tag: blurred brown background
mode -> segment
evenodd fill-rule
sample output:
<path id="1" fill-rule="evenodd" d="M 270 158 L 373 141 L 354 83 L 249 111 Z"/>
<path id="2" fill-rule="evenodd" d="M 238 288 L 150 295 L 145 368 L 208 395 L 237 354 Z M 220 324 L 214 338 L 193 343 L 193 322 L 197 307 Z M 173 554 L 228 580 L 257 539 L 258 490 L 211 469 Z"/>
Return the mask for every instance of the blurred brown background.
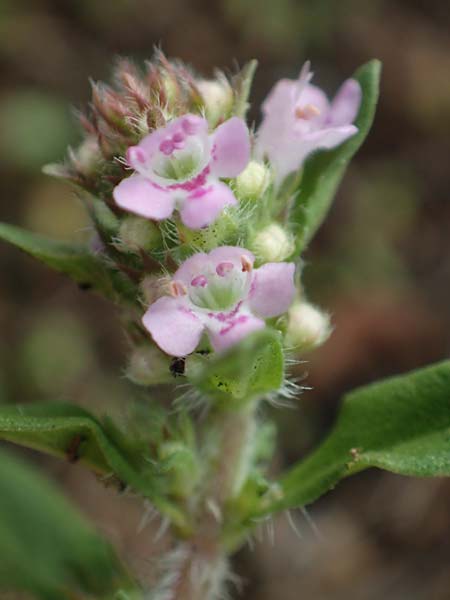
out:
<path id="1" fill-rule="evenodd" d="M 331 426 L 342 394 L 354 386 L 447 357 L 450 349 L 450 235 L 449 173 L 450 127 L 450 51 L 448 3 L 444 0 L 191 0 L 76 0 L 0 0 L 0 219 L 61 238 L 86 238 L 88 222 L 68 187 L 41 174 L 42 164 L 62 158 L 68 143 L 76 143 L 79 135 L 69 106 L 83 106 L 89 95 L 88 78 L 107 79 L 114 54 L 146 59 L 158 43 L 169 56 L 181 58 L 207 77 L 216 65 L 227 70 L 256 56 L 260 63 L 254 87 L 251 118 L 258 120 L 258 105 L 278 77 L 296 76 L 304 59 L 312 59 L 316 83 L 331 92 L 362 63 L 375 56 L 384 62 L 382 94 L 374 129 L 349 170 L 329 218 L 306 254 L 305 282 L 311 299 L 332 312 L 335 331 L 330 341 L 298 371 L 314 389 L 303 394 L 295 410 L 278 411 L 280 452 L 276 463 L 289 464 L 317 443 Z M 304 514 L 292 514 L 300 538 L 284 516 L 276 519 L 273 546 L 270 527 L 253 550 L 243 549 L 234 564 L 244 583 L 241 597 L 247 600 L 380 600 L 447 600 L 450 596 L 450 487 L 448 481 L 408 479 L 371 471 L 344 482 L 310 509 L 311 526 Z M 0 402 L 63 399 L 91 406 L 98 411 L 126 403 L 130 389 L 120 376 L 126 349 L 114 311 L 104 301 L 77 290 L 74 285 L 2 244 L 0 254 Z M 152 540 L 157 524 L 138 532 L 141 510 L 138 504 L 104 489 L 85 471 L 30 454 L 82 508 L 119 547 L 125 558 L 142 573 L 148 573 L 166 542 Z"/>

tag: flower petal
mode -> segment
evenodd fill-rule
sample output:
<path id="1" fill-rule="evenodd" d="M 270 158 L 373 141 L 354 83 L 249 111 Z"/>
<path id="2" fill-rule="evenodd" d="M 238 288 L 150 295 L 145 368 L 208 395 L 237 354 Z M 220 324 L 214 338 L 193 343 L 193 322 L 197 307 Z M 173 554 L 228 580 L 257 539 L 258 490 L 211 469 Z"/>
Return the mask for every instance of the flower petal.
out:
<path id="1" fill-rule="evenodd" d="M 212 174 L 218 177 L 225 177 L 230 178 L 238 176 L 244 169 L 250 160 L 250 140 L 248 128 L 243 119 L 236 117 L 232 117 L 226 121 L 216 129 L 212 136 L 213 147 L 212 152 L 212 159 L 210 166 Z"/>
<path id="2" fill-rule="evenodd" d="M 140 175 L 134 175 L 123 180 L 114 188 L 113 195 L 115 201 L 117 205 L 125 210 L 150 219 L 157 220 L 161 220 L 170 217 L 174 209 L 175 204 L 174 200 L 168 192 L 156 186 Z"/>
<path id="3" fill-rule="evenodd" d="M 180 211 L 181 219 L 186 226 L 192 229 L 199 229 L 213 223 L 226 206 L 236 204 L 237 200 L 229 187 L 221 182 L 217 182 L 210 185 L 198 188 L 186 198 Z"/>
<path id="4" fill-rule="evenodd" d="M 304 136 L 299 144 L 304 157 L 308 155 L 312 152 L 319 149 L 330 149 L 339 145 L 355 134 L 358 130 L 356 126 L 352 125 L 344 125 L 337 127 L 329 127 L 315 131 Z"/>
<path id="5" fill-rule="evenodd" d="M 233 319 L 225 323 L 219 328 L 214 327 L 211 331 L 207 325 L 207 328 L 211 344 L 215 351 L 223 351 L 234 345 L 253 332 L 264 328 L 266 323 L 262 320 L 252 315 L 238 313 Z"/>
<path id="6" fill-rule="evenodd" d="M 188 286 L 194 277 L 203 274 L 210 262 L 207 254 L 203 253 L 197 253 L 185 260 L 175 273 L 173 277 L 173 281 L 180 281 Z"/>
<path id="7" fill-rule="evenodd" d="M 170 355 L 180 357 L 189 354 L 195 350 L 201 338 L 204 327 L 195 314 L 186 305 L 182 300 L 166 296 L 159 299 L 149 307 L 142 320 L 145 327 L 150 333 L 154 340 L 163 351 Z"/>
<path id="8" fill-rule="evenodd" d="M 249 302 L 251 311 L 264 318 L 274 317 L 286 312 L 294 298 L 295 292 L 294 277 L 295 267 L 294 263 L 268 263 L 255 270 L 249 297 Z"/>
<path id="9" fill-rule="evenodd" d="M 222 246 L 212 250 L 208 255 L 210 260 L 215 266 L 220 263 L 229 261 L 237 264 L 241 264 L 241 257 L 246 256 L 250 261 L 253 265 L 255 258 L 252 252 L 244 248 L 235 246 Z"/>
<path id="10" fill-rule="evenodd" d="M 347 125 L 353 123 L 358 113 L 362 96 L 362 91 L 358 82 L 353 79 L 348 79 L 341 86 L 332 102 L 328 119 L 327 120 L 327 125 L 338 126 Z"/>

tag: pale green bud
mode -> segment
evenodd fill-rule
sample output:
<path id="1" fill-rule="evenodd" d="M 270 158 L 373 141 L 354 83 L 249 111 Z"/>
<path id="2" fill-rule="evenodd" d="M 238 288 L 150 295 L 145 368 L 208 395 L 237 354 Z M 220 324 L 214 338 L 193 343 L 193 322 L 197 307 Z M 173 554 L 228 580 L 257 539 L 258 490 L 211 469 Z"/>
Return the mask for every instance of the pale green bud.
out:
<path id="1" fill-rule="evenodd" d="M 157 348 L 149 344 L 139 346 L 134 348 L 130 357 L 126 371 L 127 377 L 136 384 L 145 386 L 166 383 L 172 380 L 170 369 L 171 359 Z"/>
<path id="2" fill-rule="evenodd" d="M 288 311 L 288 322 L 285 340 L 286 346 L 306 350 L 310 350 L 324 343 L 331 333 L 330 316 L 308 302 L 295 302 Z"/>
<path id="3" fill-rule="evenodd" d="M 263 195 L 267 188 L 270 182 L 270 170 L 264 165 L 256 161 L 250 161 L 246 168 L 244 170 L 236 179 L 236 192 L 238 197 L 242 199 L 257 199 Z"/>
<path id="4" fill-rule="evenodd" d="M 161 235 L 158 227 L 153 222 L 134 215 L 130 215 L 125 217 L 121 222 L 118 235 L 119 241 L 115 244 L 118 249 L 123 252 L 137 252 L 141 249 L 145 251 L 150 251 L 161 244 Z"/>
<path id="5" fill-rule="evenodd" d="M 250 248 L 261 261 L 266 262 L 280 262 L 291 256 L 295 249 L 295 245 L 293 236 L 277 223 L 272 223 L 257 233 L 254 237 Z"/>
<path id="6" fill-rule="evenodd" d="M 211 125 L 216 125 L 220 120 L 228 117 L 233 104 L 233 92 L 231 87 L 226 78 L 222 76 L 214 80 L 201 80 L 197 82 L 197 87 L 202 97 L 204 103 L 206 116 Z"/>

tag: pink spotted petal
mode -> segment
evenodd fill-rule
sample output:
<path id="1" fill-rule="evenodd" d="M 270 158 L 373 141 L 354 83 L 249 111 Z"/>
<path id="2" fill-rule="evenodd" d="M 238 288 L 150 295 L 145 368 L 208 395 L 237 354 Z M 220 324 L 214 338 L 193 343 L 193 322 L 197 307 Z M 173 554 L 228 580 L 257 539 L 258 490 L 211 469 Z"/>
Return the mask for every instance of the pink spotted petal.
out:
<path id="1" fill-rule="evenodd" d="M 186 226 L 192 229 L 199 229 L 213 223 L 226 206 L 233 205 L 237 203 L 233 193 L 229 187 L 223 183 L 218 181 L 214 183 L 197 189 L 186 198 L 180 211 L 181 219 Z"/>
<path id="2" fill-rule="evenodd" d="M 295 266 L 293 263 L 267 263 L 255 271 L 249 298 L 250 307 L 252 311 L 259 316 L 266 318 L 277 316 L 287 311 L 294 298 L 295 292 L 294 278 Z"/>
<path id="3" fill-rule="evenodd" d="M 329 116 L 326 125 L 335 126 L 349 125 L 354 121 L 358 113 L 361 104 L 362 92 L 360 85 L 356 80 L 348 79 L 342 85 L 338 91 L 331 105 Z"/>
<path id="4" fill-rule="evenodd" d="M 208 330 L 210 341 L 212 346 L 215 351 L 224 351 L 240 341 L 253 332 L 265 328 L 265 321 L 251 315 L 241 314 L 238 313 L 234 319 L 229 322 L 223 324 L 221 328 L 212 330 Z"/>
<path id="5" fill-rule="evenodd" d="M 156 130 L 144 137 L 139 144 L 128 149 L 126 156 L 128 164 L 138 172 L 144 174 L 148 171 L 153 155 L 163 147 L 167 145 L 173 136 L 180 139 L 190 135 L 199 136 L 207 136 L 208 128 L 208 124 L 207 120 L 197 115 L 191 114 L 186 114 L 169 122 L 167 125 Z"/>
<path id="6" fill-rule="evenodd" d="M 113 190 L 113 196 L 115 201 L 118 206 L 125 210 L 144 217 L 155 220 L 162 220 L 171 216 L 175 206 L 174 201 L 169 193 L 164 190 L 159 188 L 143 177 L 139 175 L 134 175 L 121 181 Z"/>
<path id="7" fill-rule="evenodd" d="M 250 140 L 248 128 L 243 119 L 236 117 L 232 117 L 217 128 L 212 136 L 213 147 L 212 152 L 213 157 L 210 166 L 212 174 L 218 177 L 223 177 L 230 178 L 238 176 L 246 167 L 250 159 Z"/>
<path id="8" fill-rule="evenodd" d="M 148 330 L 159 347 L 165 352 L 170 355 L 180 357 L 185 356 L 194 351 L 200 341 L 203 330 L 203 325 L 197 317 L 185 304 L 182 299 L 165 296 L 159 299 L 149 307 L 142 320 L 144 327 Z"/>

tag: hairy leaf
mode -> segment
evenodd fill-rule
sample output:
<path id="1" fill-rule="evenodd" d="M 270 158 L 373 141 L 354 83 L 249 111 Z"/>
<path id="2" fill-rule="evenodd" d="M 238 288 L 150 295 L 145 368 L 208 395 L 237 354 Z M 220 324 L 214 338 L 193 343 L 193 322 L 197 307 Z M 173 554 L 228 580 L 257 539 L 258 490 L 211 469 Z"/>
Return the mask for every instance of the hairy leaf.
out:
<path id="1" fill-rule="evenodd" d="M 423 477 L 450 475 L 450 360 L 404 375 L 395 377 L 355 390 L 346 397 L 338 420 L 331 433 L 317 450 L 287 473 L 280 481 L 282 498 L 279 502 L 267 506 L 265 512 L 309 504 L 329 490 L 341 479 L 369 467 L 376 467 L 405 475 Z"/>
<path id="2" fill-rule="evenodd" d="M 355 123 L 359 132 L 343 144 L 333 150 L 317 152 L 306 161 L 300 183 L 299 189 L 291 215 L 297 239 L 297 254 L 303 250 L 312 238 L 323 221 L 332 203 L 335 193 L 350 160 L 362 144 L 370 129 L 374 118 L 379 92 L 379 82 L 381 70 L 381 63 L 376 60 L 372 60 L 358 69 L 353 77 L 360 83 L 363 93 L 361 106 Z"/>
<path id="3" fill-rule="evenodd" d="M 108 543 L 99 536 L 57 490 L 53 485 L 30 468 L 5 452 L 0 451 L 0 590 L 20 589 L 29 591 L 44 599 L 57 600 L 73 598 L 72 592 L 89 592 L 100 598 L 107 594 L 109 598 L 118 587 L 131 585 L 129 578 Z"/>
<path id="4" fill-rule="evenodd" d="M 32 404 L 0 407 L 0 438 L 62 458 L 72 462 L 79 462 L 85 465 L 106 479 L 110 478 L 121 487 L 129 486 L 135 491 L 150 499 L 160 510 L 172 518 L 175 523 L 182 524 L 183 516 L 162 497 L 161 483 L 150 463 L 145 461 L 146 469 L 142 469 L 142 456 L 133 456 L 129 448 L 118 446 L 117 438 L 113 442 L 98 420 L 81 408 L 74 405 L 59 403 L 38 403 Z"/>

